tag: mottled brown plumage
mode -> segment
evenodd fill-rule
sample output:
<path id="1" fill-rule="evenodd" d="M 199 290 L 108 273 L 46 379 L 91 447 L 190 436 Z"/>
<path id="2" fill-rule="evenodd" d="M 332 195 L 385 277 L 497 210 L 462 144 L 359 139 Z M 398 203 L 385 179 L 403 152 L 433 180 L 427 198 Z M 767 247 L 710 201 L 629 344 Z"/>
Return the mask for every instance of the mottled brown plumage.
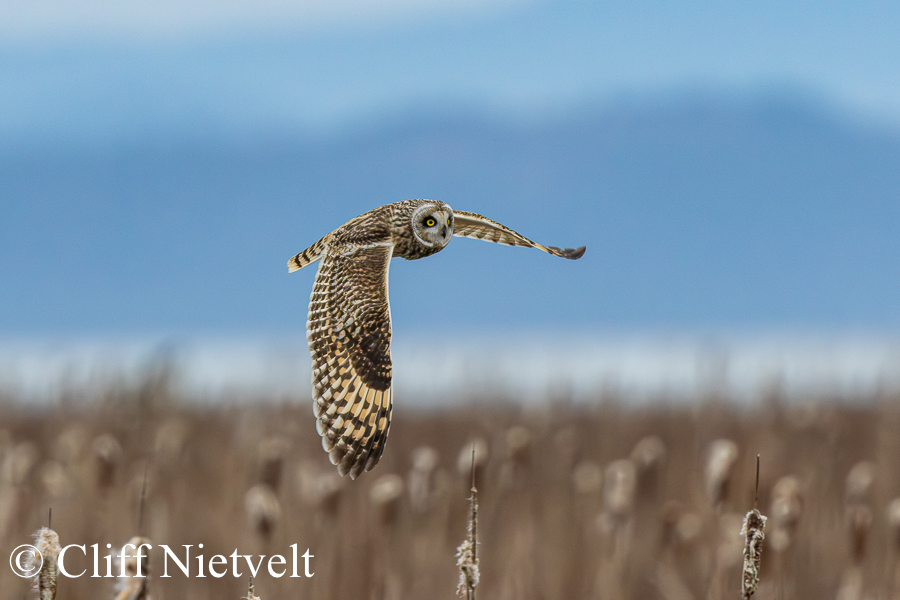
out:
<path id="1" fill-rule="evenodd" d="M 478 239 L 514 246 L 536 247 L 556 256 L 577 260 L 584 252 L 584 248 L 562 250 L 537 244 L 502 225 L 477 214 L 453 210 L 443 202 L 417 199 L 381 206 L 349 221 L 288 261 L 289 271 L 296 271 L 316 261 L 321 260 L 310 301 L 307 334 L 313 364 L 312 379 L 317 430 L 323 439 L 323 446 L 342 476 L 348 474 L 353 478 L 375 466 L 381 457 L 390 426 L 392 403 L 391 327 L 388 297 L 388 272 L 391 257 L 400 257 L 410 260 L 426 257 L 443 249 L 453 235 Z"/>

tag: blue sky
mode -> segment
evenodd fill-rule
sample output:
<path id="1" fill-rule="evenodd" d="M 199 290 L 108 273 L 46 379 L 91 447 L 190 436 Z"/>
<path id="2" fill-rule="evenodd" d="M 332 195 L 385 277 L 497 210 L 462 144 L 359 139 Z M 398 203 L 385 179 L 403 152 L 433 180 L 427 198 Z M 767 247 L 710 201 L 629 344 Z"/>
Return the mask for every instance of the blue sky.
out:
<path id="1" fill-rule="evenodd" d="M 116 139 L 165 130 L 252 134 L 262 129 L 332 132 L 408 111 L 472 107 L 508 118 L 543 119 L 592 102 L 702 88 L 744 93 L 773 87 L 813 96 L 859 119 L 898 125 L 900 117 L 900 4 L 878 0 L 849 1 L 667 2 L 652 0 L 528 2 L 522 1 L 413 0 L 296 2 L 234 0 L 228 3 L 199 0 L 180 2 L 77 0 L 67 3 L 0 1 L 0 136 L 8 140 L 61 139 Z"/>
<path id="2" fill-rule="evenodd" d="M 449 0 L 181 1 L 73 0 L 69 2 L 0 0 L 0 336 L 180 331 L 301 332 L 312 273 L 287 277 L 284 261 L 344 221 L 378 204 L 419 196 L 440 198 L 457 208 L 482 212 L 547 245 L 588 245 L 588 254 L 579 262 L 558 264 L 548 256 L 461 240 L 433 259 L 392 268 L 392 303 L 398 327 L 428 331 L 434 297 L 444 297 L 439 312 L 455 330 L 495 328 L 658 330 L 720 328 L 900 331 L 900 201 L 900 3 L 881 1 L 726 2 Z"/>

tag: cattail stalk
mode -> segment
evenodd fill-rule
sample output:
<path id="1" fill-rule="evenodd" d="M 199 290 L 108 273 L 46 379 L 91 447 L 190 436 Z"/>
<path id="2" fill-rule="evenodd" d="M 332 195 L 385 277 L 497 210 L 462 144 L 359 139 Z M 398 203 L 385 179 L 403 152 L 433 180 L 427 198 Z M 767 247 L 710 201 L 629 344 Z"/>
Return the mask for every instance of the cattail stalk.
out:
<path id="1" fill-rule="evenodd" d="M 468 536 L 457 549 L 457 564 L 460 574 L 459 583 L 456 594 L 469 600 L 475 600 L 475 591 L 480 579 L 479 565 L 477 554 L 477 522 L 478 514 L 477 491 L 475 483 L 475 452 L 473 447 L 472 456 L 472 483 L 470 500 L 470 517 L 467 531 Z"/>
<path id="2" fill-rule="evenodd" d="M 54 600 L 56 596 L 58 571 L 57 566 L 57 559 L 61 549 L 57 532 L 47 527 L 42 527 L 35 535 L 35 545 L 43 558 L 43 563 L 40 570 L 35 576 L 35 588 L 39 593 L 40 600 Z"/>
<path id="3" fill-rule="evenodd" d="M 756 497 L 754 501 L 754 506 L 745 517 L 741 533 L 745 536 L 743 556 L 742 597 L 747 600 L 756 592 L 759 582 L 759 572 L 761 565 L 761 557 L 763 542 L 765 536 L 764 532 L 767 518 L 760 513 L 756 506 L 758 497 L 759 479 L 759 455 L 757 455 L 756 488 Z"/>
<path id="4" fill-rule="evenodd" d="M 262 600 L 256 594 L 252 578 L 250 578 L 248 591 L 248 595 L 241 600 Z"/>

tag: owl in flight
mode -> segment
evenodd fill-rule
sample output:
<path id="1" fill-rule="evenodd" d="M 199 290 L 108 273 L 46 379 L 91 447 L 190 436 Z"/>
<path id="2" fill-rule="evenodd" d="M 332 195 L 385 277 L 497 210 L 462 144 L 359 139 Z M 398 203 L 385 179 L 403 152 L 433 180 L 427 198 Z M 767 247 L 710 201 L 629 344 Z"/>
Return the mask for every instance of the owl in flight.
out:
<path id="1" fill-rule="evenodd" d="M 511 246 L 535 247 L 557 257 L 579 259 L 586 248 L 568 249 L 541 246 L 500 224 L 475 213 L 453 210 L 444 202 L 422 199 L 413 199 L 382 206 L 358 216 L 327 235 L 288 261 L 289 272 L 296 271 L 316 261 L 321 261 L 311 294 L 307 327 L 307 336 L 312 358 L 314 412 L 324 448 L 342 476 L 348 474 L 354 479 L 362 472 L 371 470 L 381 457 L 389 430 L 392 407 L 391 323 L 388 296 L 388 272 L 391 258 L 420 259 L 442 250 L 454 235 L 484 240 Z"/>

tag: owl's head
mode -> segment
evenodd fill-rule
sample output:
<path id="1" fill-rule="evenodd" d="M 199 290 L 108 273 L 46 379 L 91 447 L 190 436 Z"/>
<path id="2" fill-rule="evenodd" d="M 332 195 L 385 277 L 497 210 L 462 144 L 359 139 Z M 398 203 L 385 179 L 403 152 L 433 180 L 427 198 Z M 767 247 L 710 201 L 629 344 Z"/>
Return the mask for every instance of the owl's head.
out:
<path id="1" fill-rule="evenodd" d="M 411 219 L 412 230 L 417 240 L 429 247 L 436 248 L 443 248 L 451 240 L 453 229 L 453 212 L 448 204 L 438 201 L 431 201 L 418 207 L 413 211 Z"/>

